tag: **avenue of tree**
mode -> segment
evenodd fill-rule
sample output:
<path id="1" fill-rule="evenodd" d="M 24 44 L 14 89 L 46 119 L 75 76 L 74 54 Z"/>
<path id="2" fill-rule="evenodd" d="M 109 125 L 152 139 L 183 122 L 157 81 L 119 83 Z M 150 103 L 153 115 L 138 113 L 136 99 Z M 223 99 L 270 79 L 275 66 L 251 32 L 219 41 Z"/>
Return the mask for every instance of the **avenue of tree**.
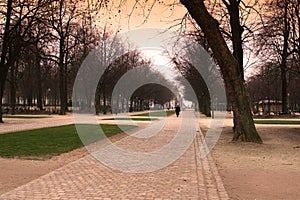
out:
<path id="1" fill-rule="evenodd" d="M 141 74 L 157 74 L 157 79 L 164 82 L 168 82 L 164 77 L 155 72 L 151 71 L 151 61 L 144 58 L 141 52 L 137 51 L 127 52 L 118 35 L 118 30 L 112 30 L 106 26 L 99 28 L 99 15 L 119 14 L 123 12 L 123 6 L 127 1 L 121 1 L 119 9 L 114 14 L 110 8 L 111 2 L 104 0 L 75 1 L 51 0 L 39 0 L 35 1 L 25 0 L 0 0 L 1 20 L 0 47 L 0 122 L 3 123 L 2 114 L 7 111 L 13 114 L 20 112 L 18 103 L 22 102 L 24 110 L 33 107 L 42 112 L 48 105 L 57 106 L 59 114 L 65 114 L 71 104 L 72 88 L 78 69 L 90 51 L 97 46 L 99 50 L 97 56 L 102 65 L 109 65 L 104 76 L 100 79 L 95 97 L 95 114 L 102 113 L 139 110 L 148 109 L 150 99 L 154 99 L 158 103 L 163 104 L 177 98 L 172 92 L 164 87 L 153 84 L 147 85 L 137 90 L 132 97 L 127 97 L 121 90 L 117 100 L 112 100 L 112 91 L 117 82 L 125 73 L 134 68 L 141 66 L 145 67 Z M 221 72 L 227 94 L 228 101 L 234 113 L 234 140 L 262 143 L 254 125 L 251 106 L 262 99 L 276 100 L 282 103 L 281 114 L 288 114 L 290 109 L 295 110 L 299 109 L 299 91 L 300 57 L 299 48 L 300 42 L 299 31 L 300 27 L 299 6 L 299 0 L 267 0 L 262 3 L 257 0 L 185 0 L 175 1 L 136 1 L 134 9 L 137 13 L 139 8 L 151 12 L 156 2 L 168 7 L 184 6 L 188 11 L 181 21 L 179 34 L 185 34 L 204 47 L 214 58 Z M 209 116 L 211 109 L 211 101 L 208 90 L 201 76 L 190 63 L 185 60 L 181 54 L 176 58 L 171 58 L 175 69 L 188 80 L 197 96 L 199 110 Z M 245 81 L 244 70 L 248 63 L 247 56 L 256 61 L 252 67 L 256 69 L 256 74 Z M 115 111 L 110 109 L 113 102 L 122 106 Z M 114 53 L 123 54 L 118 60 L 112 60 Z M 146 13 L 146 18 L 152 17 Z M 167 83 L 171 88 L 173 83 Z"/>

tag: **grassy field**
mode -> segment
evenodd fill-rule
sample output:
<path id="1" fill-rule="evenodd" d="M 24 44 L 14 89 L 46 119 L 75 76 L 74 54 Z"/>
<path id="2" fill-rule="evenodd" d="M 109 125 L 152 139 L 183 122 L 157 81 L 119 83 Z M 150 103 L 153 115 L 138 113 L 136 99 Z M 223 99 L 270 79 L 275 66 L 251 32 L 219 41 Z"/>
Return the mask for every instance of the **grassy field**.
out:
<path id="1" fill-rule="evenodd" d="M 255 120 L 253 121 L 257 124 L 285 124 L 289 125 L 287 124 L 293 125 L 293 124 L 295 125 L 300 124 L 300 121 L 292 120 Z"/>
<path id="2" fill-rule="evenodd" d="M 44 159 L 61 154 L 62 153 L 68 152 L 83 146 L 83 145 L 76 131 L 75 124 L 71 125 L 67 125 L 55 127 L 38 129 L 4 134 L 0 134 L 0 157 L 10 157 L 29 158 Z M 87 143 L 92 143 L 102 139 L 97 131 L 98 125 L 86 125 L 82 124 L 81 127 L 87 135 Z M 116 125 L 101 125 L 101 127 L 105 133 L 107 137 L 114 135 L 119 133 L 123 130 L 128 130 L 133 128 L 136 126 L 123 125 L 119 125 L 123 128 L 121 129 Z"/>
<path id="3" fill-rule="evenodd" d="M 145 116 L 149 117 L 147 116 L 156 117 L 160 117 L 169 116 L 175 114 L 175 111 L 173 110 L 167 110 L 169 111 L 165 111 L 149 112 L 141 114 L 133 115 L 131 116 Z"/>

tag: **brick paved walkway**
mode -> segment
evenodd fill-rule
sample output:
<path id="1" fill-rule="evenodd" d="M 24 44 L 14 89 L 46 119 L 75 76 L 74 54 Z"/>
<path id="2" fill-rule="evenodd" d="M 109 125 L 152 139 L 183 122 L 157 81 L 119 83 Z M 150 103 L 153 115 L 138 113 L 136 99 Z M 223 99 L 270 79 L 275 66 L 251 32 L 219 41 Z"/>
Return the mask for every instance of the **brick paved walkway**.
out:
<path id="1" fill-rule="evenodd" d="M 197 155 L 199 151 L 198 147 L 203 138 L 202 134 L 198 129 L 196 136 L 192 144 L 180 158 L 168 166 L 157 171 L 145 173 L 128 173 L 107 167 L 90 155 L 80 159 L 52 172 L 1 196 L 0 199 L 229 199 L 224 188 L 216 167 L 210 155 L 204 159 L 201 160 Z M 151 151 L 161 147 L 171 140 L 179 126 L 181 119 L 172 116 L 167 118 L 164 128 L 156 135 L 150 138 L 140 138 L 128 137 L 115 143 L 117 145 L 126 149 L 137 150 L 138 146 L 140 151 Z"/>

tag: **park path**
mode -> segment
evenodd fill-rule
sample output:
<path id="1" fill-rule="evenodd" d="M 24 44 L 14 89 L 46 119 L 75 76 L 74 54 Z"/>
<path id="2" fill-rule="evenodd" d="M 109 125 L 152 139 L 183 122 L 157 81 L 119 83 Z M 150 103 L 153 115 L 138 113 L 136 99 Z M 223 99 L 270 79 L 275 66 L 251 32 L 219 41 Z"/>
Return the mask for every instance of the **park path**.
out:
<path id="1" fill-rule="evenodd" d="M 197 129 L 195 138 L 192 143 L 179 159 L 168 166 L 153 172 L 141 173 L 129 173 L 108 167 L 103 164 L 90 155 L 84 157 L 52 172 L 28 183 L 0 196 L 0 199 L 158 199 L 228 199 L 228 197 L 217 169 L 211 156 L 201 159 L 197 156 L 199 152 L 199 145 L 203 140 L 203 136 L 199 128 Z M 180 125 L 181 119 L 173 115 L 167 118 L 165 125 L 159 133 L 149 138 L 143 138 L 127 137 L 114 144 L 127 150 L 152 151 L 160 148 L 170 141 L 174 136 Z"/>
<path id="2" fill-rule="evenodd" d="M 72 115 L 64 115 L 66 116 L 55 115 L 50 116 L 45 116 L 45 118 L 4 118 L 4 123 L 0 125 L 0 134 L 3 134 L 7 133 L 20 131 L 29 130 L 40 128 L 51 127 L 57 126 L 70 124 L 74 123 L 74 121 Z"/>
<path id="3" fill-rule="evenodd" d="M 1 124 L 0 125 L 0 134 L 3 134 L 13 132 L 28 130 L 37 129 L 39 128 L 52 127 L 64 125 L 73 124 L 74 122 L 73 115 L 71 114 L 67 114 L 69 115 L 41 115 L 39 116 L 43 118 L 34 118 L 37 115 L 33 115 L 33 118 L 9 118 L 4 118 L 5 123 Z M 117 115 L 117 116 L 109 114 L 105 115 L 100 115 L 97 117 L 98 121 L 99 121 L 105 118 L 118 117 L 123 115 Z M 112 124 L 116 123 L 114 122 L 116 121 L 111 121 L 107 120 L 109 121 L 105 121 L 105 123 Z M 130 114 L 133 114 L 131 115 L 145 113 L 143 112 L 135 112 Z M 143 122 L 138 122 L 138 125 L 142 125 L 143 123 L 147 124 L 147 121 Z M 29 117 L 27 116 L 29 115 L 24 115 L 25 116 Z"/>

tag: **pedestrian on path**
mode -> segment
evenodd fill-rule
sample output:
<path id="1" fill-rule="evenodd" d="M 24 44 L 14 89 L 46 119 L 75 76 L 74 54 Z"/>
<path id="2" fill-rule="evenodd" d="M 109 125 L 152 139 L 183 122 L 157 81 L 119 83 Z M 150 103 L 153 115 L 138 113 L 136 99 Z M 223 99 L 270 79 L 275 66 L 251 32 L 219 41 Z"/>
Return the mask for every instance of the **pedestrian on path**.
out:
<path id="1" fill-rule="evenodd" d="M 177 117 L 179 116 L 180 110 L 180 106 L 177 104 L 175 108 L 175 112 Z"/>

